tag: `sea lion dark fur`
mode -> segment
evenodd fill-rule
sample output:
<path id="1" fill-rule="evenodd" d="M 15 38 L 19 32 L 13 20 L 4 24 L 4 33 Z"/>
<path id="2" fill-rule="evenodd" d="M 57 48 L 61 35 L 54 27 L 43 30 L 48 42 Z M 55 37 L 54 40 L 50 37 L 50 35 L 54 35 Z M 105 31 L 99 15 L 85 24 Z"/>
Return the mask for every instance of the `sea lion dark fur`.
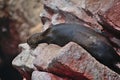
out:
<path id="1" fill-rule="evenodd" d="M 55 25 L 49 28 L 44 32 L 42 33 L 38 33 L 31 36 L 27 41 L 28 44 L 33 48 L 34 48 L 40 43 L 46 43 L 51 44 L 49 43 L 60 45 L 58 46 L 63 46 L 67 44 L 68 42 L 72 41 L 78 44 L 88 51 L 91 55 L 97 59 L 98 61 L 107 66 L 119 74 L 120 74 L 120 68 L 115 65 L 120 62 L 120 57 L 112 47 L 109 42 L 106 38 L 107 37 L 105 37 L 99 33 L 94 31 L 94 30 L 91 29 L 82 25 L 74 24 L 64 24 L 66 23 L 63 24 Z"/>

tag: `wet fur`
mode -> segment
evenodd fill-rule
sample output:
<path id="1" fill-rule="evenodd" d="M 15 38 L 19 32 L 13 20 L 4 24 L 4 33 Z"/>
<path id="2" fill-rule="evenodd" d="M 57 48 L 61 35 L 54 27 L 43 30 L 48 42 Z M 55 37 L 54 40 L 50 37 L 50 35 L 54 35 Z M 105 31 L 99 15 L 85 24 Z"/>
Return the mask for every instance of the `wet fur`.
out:
<path id="1" fill-rule="evenodd" d="M 105 65 L 107 66 L 119 74 L 120 74 L 120 68 L 115 65 L 120 62 L 120 57 L 113 48 L 110 44 L 108 40 L 104 36 L 99 33 L 98 33 L 91 29 L 82 25 L 74 24 L 58 24 L 60 25 L 55 25 L 49 28 L 44 32 L 42 33 L 38 33 L 31 36 L 27 41 L 28 44 L 33 48 L 34 48 L 40 43 L 56 44 L 60 46 L 64 46 L 65 45 L 69 42 L 72 41 L 78 44 L 84 48 L 86 50 L 94 57 L 100 62 Z"/>

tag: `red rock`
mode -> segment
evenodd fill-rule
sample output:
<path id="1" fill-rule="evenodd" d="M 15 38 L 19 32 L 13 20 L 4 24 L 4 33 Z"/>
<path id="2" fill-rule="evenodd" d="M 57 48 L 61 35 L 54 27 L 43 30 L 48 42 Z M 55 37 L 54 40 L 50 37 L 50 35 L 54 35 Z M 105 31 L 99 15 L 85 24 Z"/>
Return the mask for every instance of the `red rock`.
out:
<path id="1" fill-rule="evenodd" d="M 76 44 L 71 42 L 71 43 L 68 44 L 62 48 L 57 51 L 59 53 L 52 53 L 50 54 L 51 51 L 46 51 L 41 54 L 37 56 L 34 62 L 34 64 L 38 69 L 39 70 L 47 71 L 61 76 L 66 76 L 73 79 L 74 80 L 85 79 L 85 80 L 89 79 L 96 80 L 104 80 L 105 78 L 109 80 L 111 77 L 111 80 L 119 80 L 120 78 L 120 76 L 116 73 L 112 71 L 105 66 L 100 63 L 95 59 L 86 51 L 82 48 Z"/>
<path id="2" fill-rule="evenodd" d="M 111 7 L 105 14 L 107 21 L 108 21 L 114 25 L 113 27 L 118 30 L 120 31 L 120 1 L 118 2 Z"/>

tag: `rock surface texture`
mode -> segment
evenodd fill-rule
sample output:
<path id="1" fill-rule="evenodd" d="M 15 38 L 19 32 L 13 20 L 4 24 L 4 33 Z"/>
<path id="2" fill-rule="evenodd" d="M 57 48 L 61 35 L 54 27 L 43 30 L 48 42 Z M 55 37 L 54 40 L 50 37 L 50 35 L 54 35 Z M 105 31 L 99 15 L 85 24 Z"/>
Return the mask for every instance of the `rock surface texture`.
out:
<path id="1" fill-rule="evenodd" d="M 49 45 L 45 43 L 41 44 L 38 45 L 35 49 L 31 49 L 27 43 L 18 45 L 22 51 L 13 61 L 12 64 L 16 67 L 27 73 L 25 74 L 29 75 L 29 74 L 33 76 L 29 77 L 32 79 L 30 80 L 120 80 L 120 75 L 116 73 L 107 67 L 100 63 L 93 57 L 83 48 L 77 44 L 72 42 L 69 43 L 63 47 L 57 46 L 59 45 L 49 44 Z M 93 29 L 101 34 L 105 35 L 110 41 L 112 46 L 113 46 L 117 53 L 120 54 L 120 24 L 119 26 L 120 21 L 119 17 L 120 13 L 119 14 L 120 4 L 119 6 L 120 2 L 119 0 L 43 0 L 39 1 L 43 4 L 43 10 L 40 14 L 40 16 L 43 26 L 42 31 L 46 31 L 45 30 L 52 25 L 63 23 L 73 23 L 82 24 Z M 26 8 L 22 10 L 19 11 L 21 11 L 28 10 L 29 13 L 29 10 Z M 31 32 L 32 33 L 34 32 L 34 28 Z M 30 20 L 29 22 L 31 21 L 28 17 L 27 20 Z M 28 4 L 22 4 L 23 6 Z M 25 16 L 28 16 L 27 12 Z M 37 28 L 39 24 L 38 23 Z"/>
<path id="2" fill-rule="evenodd" d="M 71 80 L 67 78 L 61 78 L 57 76 L 50 73 L 37 71 L 34 71 L 32 74 L 32 80 Z"/>
<path id="3" fill-rule="evenodd" d="M 34 80 L 35 77 L 39 75 L 45 75 L 49 74 L 48 76 L 52 79 L 49 80 L 53 80 L 53 76 L 52 77 L 49 73 L 53 73 L 52 74 L 52 75 L 56 75 L 61 76 L 59 77 L 64 78 L 60 80 L 64 80 L 65 76 L 66 78 L 67 76 L 68 80 L 72 79 L 73 80 L 108 80 L 119 80 L 120 78 L 120 76 L 119 75 L 108 68 L 100 63 L 91 56 L 88 52 L 78 45 L 76 43 L 70 42 L 70 43 L 63 47 L 60 47 L 56 45 L 52 44 L 49 45 L 44 43 L 39 45 L 38 46 L 35 50 L 30 50 L 29 46 L 25 43 L 20 45 L 23 49 L 20 55 L 17 56 L 13 61 L 13 65 L 21 68 L 22 69 L 30 72 L 34 70 L 37 70 L 37 74 L 39 71 L 39 74 L 37 75 L 35 75 L 36 71 L 35 74 L 33 71 L 32 76 L 33 74 L 32 79 Z M 42 77 L 45 78 L 47 77 L 43 76 L 41 76 L 40 79 L 41 80 Z M 46 72 L 50 72 L 48 73 Z"/>

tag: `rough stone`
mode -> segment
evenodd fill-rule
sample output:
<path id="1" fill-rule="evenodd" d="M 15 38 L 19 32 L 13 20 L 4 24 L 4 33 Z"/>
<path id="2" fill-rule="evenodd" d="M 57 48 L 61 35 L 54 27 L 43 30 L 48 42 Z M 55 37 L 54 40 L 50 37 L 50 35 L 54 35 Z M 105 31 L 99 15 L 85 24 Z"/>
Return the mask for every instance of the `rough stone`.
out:
<path id="1" fill-rule="evenodd" d="M 30 49 L 30 48 L 28 44 L 26 43 L 24 44 L 20 44 L 19 47 L 20 47 L 22 51 L 12 62 L 13 66 L 19 67 L 24 71 L 30 71 L 36 68 L 34 66 L 33 63 L 33 59 L 34 61 L 35 57 L 29 54 L 33 51 L 31 50 Z"/>
<path id="2" fill-rule="evenodd" d="M 97 61 L 86 51 L 78 45 L 76 43 L 70 42 L 70 43 L 63 47 L 60 47 L 56 45 L 52 44 L 49 45 L 44 43 L 43 44 L 39 44 L 37 48 L 31 50 L 29 46 L 25 43 L 26 44 L 21 44 L 20 47 L 22 47 L 22 51 L 20 55 L 13 60 L 13 65 L 24 70 L 26 70 L 28 71 L 32 69 L 33 70 L 40 70 L 50 72 L 57 75 L 70 78 L 70 79 L 77 80 L 82 79 L 89 80 L 87 79 L 98 80 L 110 79 L 113 80 L 119 80 L 120 78 L 120 76 L 116 73 L 112 71 L 108 68 Z M 20 56 L 21 55 L 23 56 Z"/>
<path id="3" fill-rule="evenodd" d="M 118 2 L 111 7 L 105 14 L 107 18 L 106 19 L 114 25 L 114 28 L 120 31 L 120 19 L 119 14 L 120 16 L 120 9 L 119 11 L 120 5 L 120 1 Z"/>
<path id="4" fill-rule="evenodd" d="M 102 30 L 102 27 L 97 23 L 96 19 L 97 17 L 97 13 L 99 12 L 103 12 L 104 14 L 106 10 L 107 11 L 117 0 L 86 0 L 82 1 L 78 0 L 60 0 L 62 1 L 56 0 L 42 0 L 42 3 L 47 6 L 49 7 L 43 9 L 45 10 L 45 11 L 41 13 L 40 17 L 44 17 L 45 20 L 45 18 L 50 20 L 47 20 L 46 21 L 48 25 L 48 21 L 49 21 L 49 25 L 46 26 L 46 25 L 44 25 L 45 29 L 49 27 L 50 24 L 53 24 L 66 23 L 70 21 L 71 22 L 76 22 L 80 23 L 81 22 L 77 22 L 80 20 L 76 21 L 75 19 L 77 17 L 82 20 L 90 26 L 96 29 Z M 91 11 L 93 15 L 91 15 L 91 14 L 88 13 L 88 15 L 82 8 L 86 9 L 87 10 Z M 72 16 L 68 15 L 72 13 L 74 17 L 72 20 L 71 18 L 71 17 Z M 94 15 L 95 17 L 96 15 L 96 18 L 93 18 L 93 16 Z"/>
<path id="5" fill-rule="evenodd" d="M 53 74 L 45 72 L 35 71 L 32 73 L 32 77 L 31 80 L 71 80 L 66 78 L 61 78 Z"/>
<path id="6" fill-rule="evenodd" d="M 52 24 L 57 24 L 62 23 L 75 22 L 79 23 L 83 22 L 87 24 L 90 28 L 90 26 L 93 28 L 99 29 L 101 30 L 102 28 L 97 22 L 95 19 L 90 16 L 83 10 L 81 6 L 78 7 L 77 5 L 69 0 L 60 0 L 62 1 L 56 0 L 42 0 L 43 4 L 48 7 L 43 8 L 46 10 L 46 11 L 42 13 L 41 13 L 40 17 L 42 18 L 43 17 L 47 19 L 46 21 L 49 21 L 51 25 Z M 46 30 L 46 26 L 44 26 L 45 28 Z M 48 24 L 47 27 L 49 26 Z"/>
<path id="7" fill-rule="evenodd" d="M 37 49 L 35 49 L 36 51 L 32 53 L 38 56 L 36 56 L 36 59 L 34 60 L 35 63 L 38 63 L 38 65 L 42 65 L 42 67 L 41 67 L 44 71 L 47 68 L 49 63 L 51 63 L 54 57 L 55 58 L 55 56 L 57 56 L 59 53 L 58 52 L 60 48 L 59 46 L 51 44 L 50 45 L 44 46 L 44 48 L 42 48 L 43 47 L 43 45 L 39 45 L 39 47 L 36 48 L 39 48 L 38 50 Z M 39 53 L 39 55 L 38 54 L 36 54 L 36 51 L 37 51 L 37 53 Z M 43 50 L 41 51 L 41 50 Z M 42 47 L 41 46 L 42 46 Z M 40 48 L 41 48 L 41 49 Z M 44 67 L 43 67 L 44 66 Z"/>
<path id="8" fill-rule="evenodd" d="M 105 66 L 98 62 L 92 57 L 91 57 L 89 53 L 87 52 L 82 48 L 76 44 L 71 42 L 71 43 L 68 44 L 59 50 L 58 55 L 52 57 L 51 61 L 48 56 L 50 56 L 54 53 L 50 54 L 49 53 L 49 52 L 45 54 L 43 53 L 44 54 L 39 54 L 36 58 L 34 62 L 34 65 L 39 69 L 37 70 L 42 70 L 50 72 L 58 75 L 65 76 L 69 77 L 73 79 L 78 80 L 81 78 L 84 79 L 85 77 L 89 79 L 98 80 L 104 80 L 104 78 L 108 79 L 111 78 L 111 80 L 119 80 L 120 78 L 120 76 L 114 72 L 109 69 Z M 46 56 L 47 54 L 47 58 Z"/>
<path id="9" fill-rule="evenodd" d="M 48 62 L 52 60 L 52 57 L 56 56 L 58 54 L 57 51 L 61 48 L 59 46 L 51 44 L 49 45 L 45 43 L 41 44 L 40 43 L 36 49 L 31 49 L 27 43 L 22 43 L 24 44 L 20 44 L 19 47 L 20 48 L 22 52 L 15 58 L 14 59 L 12 62 L 13 66 L 16 66 L 18 69 L 19 67 L 25 71 L 37 70 L 36 69 L 36 68 L 33 64 L 33 63 L 37 56 L 42 55 L 46 55 L 41 58 L 45 60 L 46 61 L 43 61 L 43 63 L 46 62 L 50 63 Z M 50 54 L 47 57 L 46 53 Z M 50 53 L 54 53 L 52 54 Z M 51 56 L 49 56 L 50 55 L 51 54 Z M 46 63 L 45 64 L 46 66 Z"/>

